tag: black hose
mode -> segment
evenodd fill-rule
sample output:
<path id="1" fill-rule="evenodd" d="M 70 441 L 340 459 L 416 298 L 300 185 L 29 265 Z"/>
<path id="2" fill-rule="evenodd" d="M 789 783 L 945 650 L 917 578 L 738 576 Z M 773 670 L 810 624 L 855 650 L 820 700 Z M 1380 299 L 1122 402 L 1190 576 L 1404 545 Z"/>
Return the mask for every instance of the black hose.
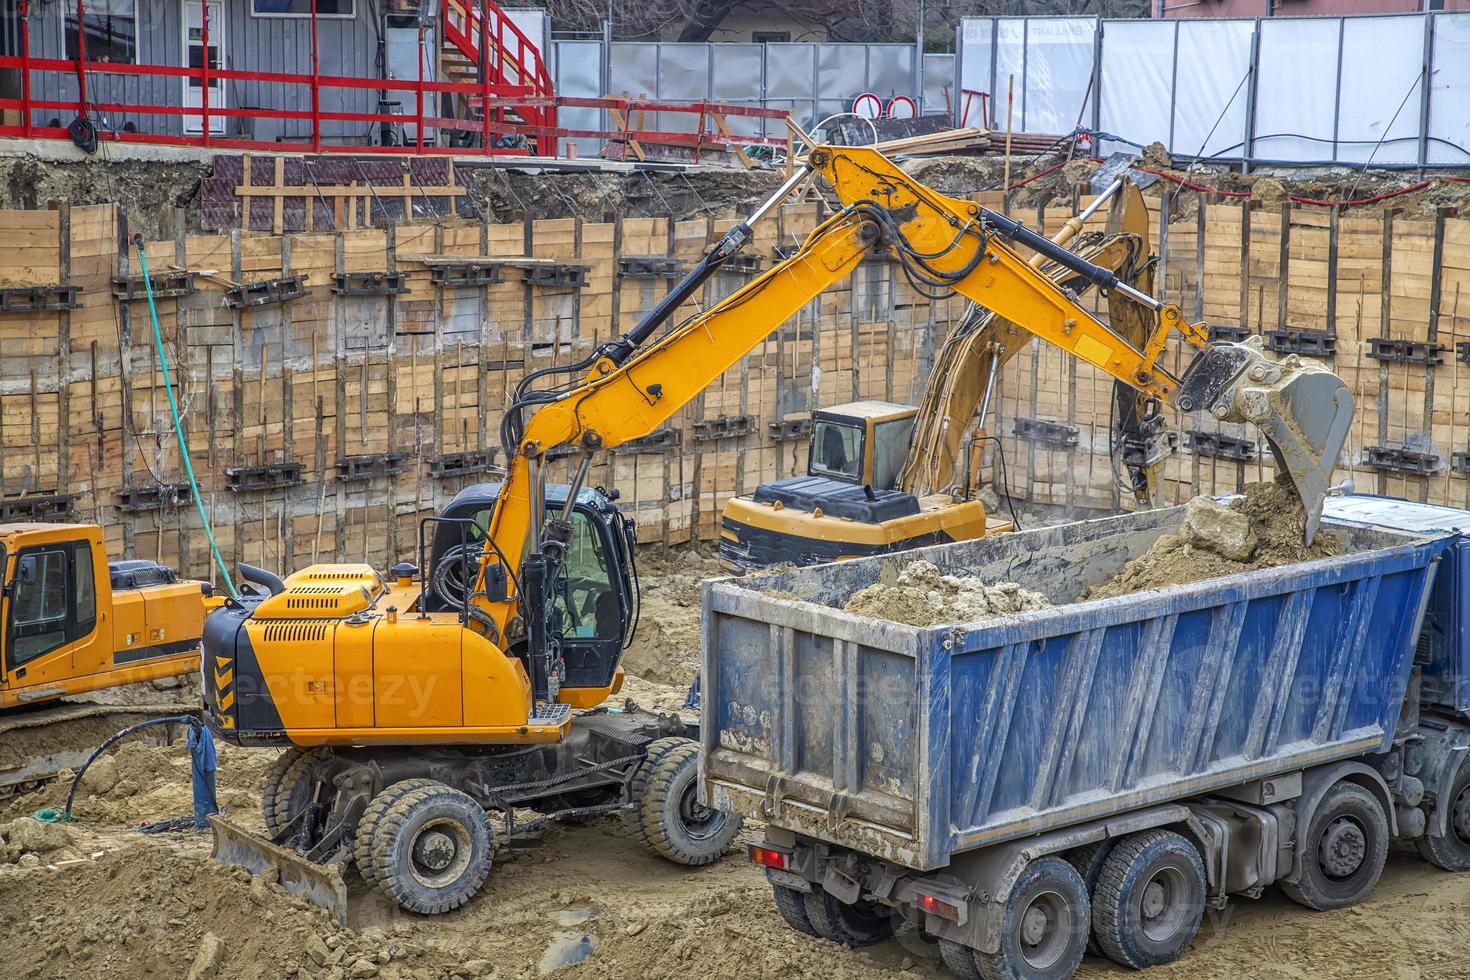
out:
<path id="1" fill-rule="evenodd" d="M 187 724 L 194 728 L 202 727 L 201 719 L 192 715 L 179 715 L 143 721 L 117 732 L 102 742 L 88 757 L 76 772 L 69 790 L 62 817 L 65 822 L 71 822 L 75 796 L 87 769 L 111 746 L 121 739 L 143 729 L 157 725 Z M 250 566 L 241 566 L 242 570 Z"/>

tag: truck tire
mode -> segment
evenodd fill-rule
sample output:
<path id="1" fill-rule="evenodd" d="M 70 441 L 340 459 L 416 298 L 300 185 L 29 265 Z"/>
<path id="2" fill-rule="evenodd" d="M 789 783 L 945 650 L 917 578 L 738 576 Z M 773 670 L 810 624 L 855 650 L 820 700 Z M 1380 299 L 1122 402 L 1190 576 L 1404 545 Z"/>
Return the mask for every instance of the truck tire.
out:
<path id="1" fill-rule="evenodd" d="M 649 771 L 634 802 L 640 839 L 657 854 L 675 863 L 693 867 L 708 865 L 719 859 L 732 845 L 741 828 L 740 817 L 700 805 L 697 800 L 698 744 L 683 738 L 679 744 L 661 752 Z"/>
<path id="2" fill-rule="evenodd" d="M 949 970 L 962 980 L 982 980 L 980 970 L 976 963 L 974 952 L 969 948 L 953 941 L 940 938 L 938 943 L 941 960 Z"/>
<path id="3" fill-rule="evenodd" d="M 359 872 L 368 884 L 377 886 L 378 882 L 372 856 L 372 837 L 387 810 L 407 793 L 417 789 L 438 785 L 437 781 L 425 778 L 412 778 L 388 785 L 372 799 L 359 821 L 354 833 L 353 856 Z"/>
<path id="4" fill-rule="evenodd" d="M 1171 831 L 1158 829 L 1132 834 L 1117 844 L 1104 862 L 1092 895 L 1092 931 L 1105 956 L 1122 965 L 1137 969 L 1171 962 L 1181 956 L 1196 936 L 1203 915 L 1206 887 L 1205 870 L 1199 852 L 1187 839 Z"/>
<path id="5" fill-rule="evenodd" d="M 772 883 L 773 897 L 778 912 L 787 925 L 798 932 L 815 937 L 819 935 L 807 914 L 805 904 L 805 894 L 789 887 Z"/>
<path id="6" fill-rule="evenodd" d="M 493 854 L 493 833 L 486 811 L 467 794 L 438 783 L 409 791 L 388 807 L 378 822 L 372 838 L 372 861 L 378 887 L 404 909 L 425 914 L 438 914 L 460 907 L 479 891 L 490 871 Z"/>
<path id="7" fill-rule="evenodd" d="M 817 936 L 854 948 L 870 946 L 888 939 L 893 935 L 893 924 L 890 909 L 864 900 L 850 905 L 839 900 L 824 890 L 819 889 L 803 897 L 807 917 Z"/>
<path id="8" fill-rule="evenodd" d="M 1449 811 L 1446 815 L 1446 831 L 1444 837 L 1435 837 L 1426 833 L 1415 841 L 1419 853 L 1426 861 L 1446 871 L 1457 872 L 1470 871 L 1470 766 L 1463 767 L 1452 783 L 1451 790 L 1446 799 Z"/>
<path id="9" fill-rule="evenodd" d="M 267 773 L 262 791 L 262 809 L 268 831 L 273 837 L 297 817 L 303 807 L 311 802 L 314 784 L 313 767 L 331 755 L 331 749 L 323 747 L 309 748 L 293 747 L 281 755 Z"/>
<path id="10" fill-rule="evenodd" d="M 1365 900 L 1376 884 L 1386 863 L 1389 831 L 1388 821 L 1378 800 L 1370 791 L 1354 783 L 1343 781 L 1331 788 L 1318 804 L 1305 834 L 1299 837 L 1297 851 L 1302 864 L 1299 881 L 1282 881 L 1283 892 L 1295 902 L 1313 910 L 1323 911 L 1351 906 Z"/>
<path id="11" fill-rule="evenodd" d="M 1083 879 L 1091 903 L 1095 906 L 1094 890 L 1104 863 L 1116 841 L 1108 839 L 1066 852 L 1065 857 Z M 1090 931 L 1087 943 L 1087 953 L 1095 955 L 1103 955 L 1094 934 Z"/>
<path id="12" fill-rule="evenodd" d="M 994 953 L 974 952 L 974 958 L 983 980 L 1059 980 L 1073 976 L 1084 955 L 1089 928 L 1090 906 L 1085 886 L 1078 871 L 1062 857 L 1050 856 L 1033 861 L 1019 876 L 1007 897 L 1002 919 L 999 949 Z"/>

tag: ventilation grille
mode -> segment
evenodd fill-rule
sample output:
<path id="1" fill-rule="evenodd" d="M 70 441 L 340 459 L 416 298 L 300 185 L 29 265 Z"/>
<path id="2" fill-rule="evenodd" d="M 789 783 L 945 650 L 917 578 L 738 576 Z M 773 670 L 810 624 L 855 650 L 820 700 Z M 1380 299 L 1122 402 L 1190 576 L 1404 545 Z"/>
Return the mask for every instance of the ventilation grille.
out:
<path id="1" fill-rule="evenodd" d="M 304 622 L 276 621 L 267 624 L 264 629 L 264 639 L 268 642 L 315 642 L 324 640 L 328 630 L 328 623 L 324 621 L 308 621 Z"/>

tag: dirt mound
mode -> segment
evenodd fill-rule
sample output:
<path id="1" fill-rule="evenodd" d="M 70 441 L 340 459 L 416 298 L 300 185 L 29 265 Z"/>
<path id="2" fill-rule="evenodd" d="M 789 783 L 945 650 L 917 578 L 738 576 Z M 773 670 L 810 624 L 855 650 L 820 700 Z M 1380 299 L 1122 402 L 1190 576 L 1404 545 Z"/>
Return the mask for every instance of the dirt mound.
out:
<path id="1" fill-rule="evenodd" d="M 201 856 L 185 855 L 159 844 L 141 842 L 93 861 L 58 870 L 43 869 L 0 874 L 0 933 L 27 940 L 13 943 L 0 964 L 0 979 L 83 975 L 100 980 L 146 977 L 193 977 L 278 978 L 305 972 L 357 977 L 406 976 L 409 968 L 434 963 L 423 948 L 372 929 L 357 933 L 339 927 L 324 910 L 296 898 L 238 868 L 221 866 Z"/>
<path id="2" fill-rule="evenodd" d="M 1282 477 L 1274 481 L 1247 485 L 1244 495 L 1225 507 L 1209 498 L 1196 498 L 1189 503 L 1180 533 L 1161 536 L 1146 553 L 1130 561 L 1113 576 L 1086 591 L 1080 599 L 1112 597 L 1250 571 L 1341 555 L 1345 547 L 1339 536 L 1320 530 L 1311 546 L 1304 544 L 1305 510 L 1290 481 Z"/>
<path id="3" fill-rule="evenodd" d="M 653 547 L 638 550 L 638 558 L 642 597 L 642 607 L 636 634 L 622 661 L 626 670 L 656 684 L 687 689 L 697 671 L 700 646 L 700 585 L 706 579 L 723 575 L 717 560 L 692 548 L 676 549 Z"/>
<path id="4" fill-rule="evenodd" d="M 875 583 L 853 594 L 842 607 L 846 612 L 922 627 L 951 623 L 968 623 L 1047 607 L 1052 604 L 1044 596 L 1008 582 L 989 584 L 978 578 L 942 575 L 936 565 L 926 561 L 913 561 L 900 571 L 895 583 Z"/>

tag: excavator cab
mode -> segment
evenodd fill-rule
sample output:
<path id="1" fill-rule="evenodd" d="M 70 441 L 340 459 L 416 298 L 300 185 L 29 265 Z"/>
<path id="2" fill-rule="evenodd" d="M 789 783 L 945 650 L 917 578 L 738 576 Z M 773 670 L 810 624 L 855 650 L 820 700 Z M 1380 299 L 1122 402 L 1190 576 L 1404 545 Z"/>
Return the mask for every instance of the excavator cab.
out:
<path id="1" fill-rule="evenodd" d="M 813 417 L 808 469 L 809 476 L 886 490 L 894 490 L 904 460 L 908 452 L 918 407 L 880 401 L 860 401 L 819 411 Z"/>

